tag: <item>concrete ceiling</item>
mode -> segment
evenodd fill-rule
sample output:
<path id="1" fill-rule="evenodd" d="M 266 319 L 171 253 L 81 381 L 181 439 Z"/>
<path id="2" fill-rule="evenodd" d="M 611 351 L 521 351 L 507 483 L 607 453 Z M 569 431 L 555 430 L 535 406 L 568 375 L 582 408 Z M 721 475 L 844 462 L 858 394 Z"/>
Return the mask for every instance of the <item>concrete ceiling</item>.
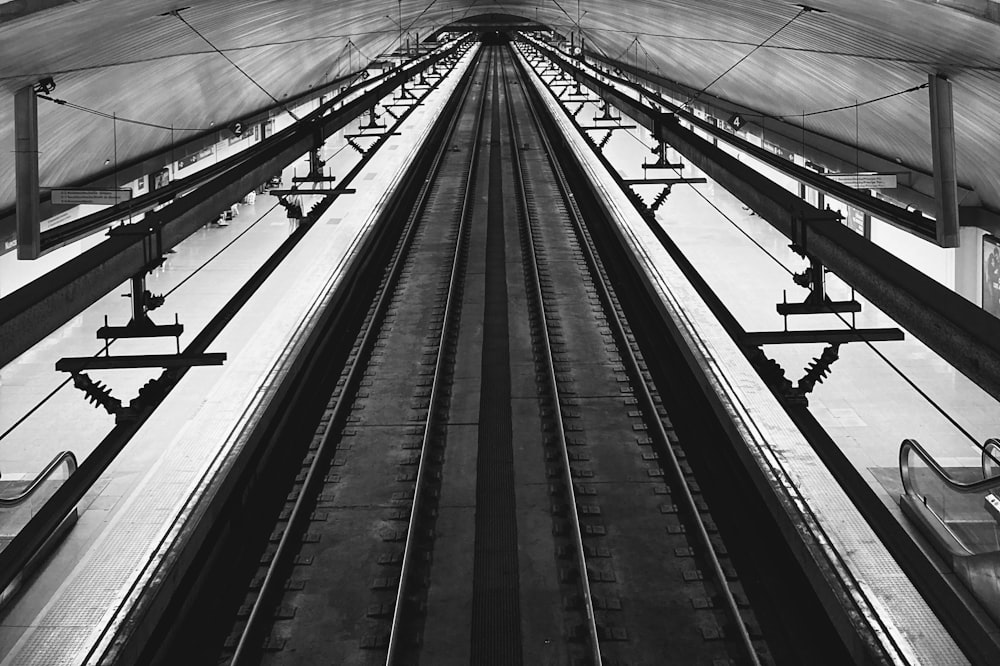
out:
<path id="1" fill-rule="evenodd" d="M 992 0 L 810 0 L 809 5 L 824 12 L 800 13 L 800 5 L 784 0 L 549 0 L 494 2 L 483 0 L 192 0 L 177 2 L 156 0 L 14 0 L 0 3 L 0 87 L 8 101 L 0 106 L 0 142 L 13 146 L 13 92 L 49 75 L 58 83 L 53 96 L 118 116 L 189 130 L 165 130 L 117 122 L 117 158 L 120 164 L 138 159 L 202 130 L 246 116 L 275 102 L 177 17 L 161 14 L 183 7 L 182 16 L 275 98 L 292 97 L 358 67 L 358 48 L 368 58 L 390 49 L 398 37 L 397 21 L 423 36 L 453 20 L 493 12 L 526 16 L 568 33 L 579 15 L 588 46 L 617 59 L 631 58 L 674 81 L 701 89 L 777 31 L 776 35 L 708 90 L 713 94 L 770 114 L 789 116 L 853 104 L 926 83 L 929 73 L 944 73 L 953 81 L 960 183 L 974 189 L 986 206 L 1000 212 L 1000 25 L 990 19 L 998 14 Z M 920 90 L 852 109 L 806 117 L 806 127 L 862 148 L 922 171 L 931 171 L 927 93 Z M 40 162 L 42 186 L 72 185 L 108 172 L 104 161 L 115 157 L 114 126 L 109 119 L 40 100 Z M 13 156 L 8 150 L 0 161 L 0 212 L 14 204 Z"/>

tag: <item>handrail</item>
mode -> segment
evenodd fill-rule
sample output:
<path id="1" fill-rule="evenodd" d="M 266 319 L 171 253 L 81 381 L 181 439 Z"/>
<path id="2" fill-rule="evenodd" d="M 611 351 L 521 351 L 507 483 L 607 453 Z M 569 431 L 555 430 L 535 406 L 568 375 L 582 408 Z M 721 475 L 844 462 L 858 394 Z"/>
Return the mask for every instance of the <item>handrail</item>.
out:
<path id="1" fill-rule="evenodd" d="M 941 466 L 925 448 L 916 441 L 911 439 L 904 439 L 901 445 L 899 457 L 900 473 L 905 494 L 914 494 L 910 475 L 909 456 L 910 452 L 916 453 L 944 484 L 956 492 L 963 494 L 968 494 L 986 491 L 1000 485 L 1000 475 L 990 476 L 981 480 L 968 483 L 957 481 Z M 983 448 L 984 456 L 989 448 L 996 447 L 1000 451 L 1000 442 L 991 438 Z"/>
<path id="2" fill-rule="evenodd" d="M 1000 440 L 993 438 L 989 438 L 984 444 L 982 451 L 982 459 L 981 464 L 984 478 L 992 476 L 1000 475 Z"/>
<path id="3" fill-rule="evenodd" d="M 25 490 L 16 496 L 12 497 L 0 497 L 0 507 L 10 507 L 19 505 L 32 495 L 39 486 L 43 482 L 64 462 L 68 463 L 69 475 L 73 474 L 76 470 L 78 466 L 77 460 L 73 452 L 69 451 L 62 451 L 54 457 L 52 461 L 38 474 Z"/>

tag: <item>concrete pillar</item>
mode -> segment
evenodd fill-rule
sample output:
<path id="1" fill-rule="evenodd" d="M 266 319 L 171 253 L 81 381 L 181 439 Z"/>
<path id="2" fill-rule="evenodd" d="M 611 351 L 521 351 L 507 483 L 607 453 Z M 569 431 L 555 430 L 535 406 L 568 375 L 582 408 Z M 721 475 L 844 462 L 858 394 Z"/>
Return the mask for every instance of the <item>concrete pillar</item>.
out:
<path id="1" fill-rule="evenodd" d="M 955 252 L 954 260 L 955 282 L 955 291 L 968 300 L 977 305 L 981 305 L 983 263 L 982 256 L 982 239 L 986 232 L 976 227 L 962 227 L 959 232 L 960 242 Z"/>
<path id="2" fill-rule="evenodd" d="M 19 259 L 36 259 L 40 254 L 39 187 L 38 164 L 38 141 L 37 98 L 33 85 L 19 89 L 15 94 L 15 147 L 16 214 L 17 228 L 17 255 Z"/>
<path id="3" fill-rule="evenodd" d="M 959 243 L 959 225 L 953 106 L 951 83 L 944 76 L 932 74 L 929 77 L 929 97 L 934 173 L 935 195 L 937 206 L 937 243 L 943 247 L 957 247 Z"/>

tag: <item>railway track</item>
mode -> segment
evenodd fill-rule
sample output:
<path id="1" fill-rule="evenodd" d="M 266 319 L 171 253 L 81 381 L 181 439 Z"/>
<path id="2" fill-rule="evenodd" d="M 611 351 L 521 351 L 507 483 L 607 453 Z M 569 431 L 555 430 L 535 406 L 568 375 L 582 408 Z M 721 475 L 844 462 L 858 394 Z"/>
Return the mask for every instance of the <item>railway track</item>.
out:
<path id="1" fill-rule="evenodd" d="M 757 664 L 774 662 L 769 636 L 760 626 L 649 370 L 582 213 L 508 47 L 484 46 L 446 136 L 432 164 L 301 466 L 224 647 L 216 653 L 218 663 L 469 664 Z"/>

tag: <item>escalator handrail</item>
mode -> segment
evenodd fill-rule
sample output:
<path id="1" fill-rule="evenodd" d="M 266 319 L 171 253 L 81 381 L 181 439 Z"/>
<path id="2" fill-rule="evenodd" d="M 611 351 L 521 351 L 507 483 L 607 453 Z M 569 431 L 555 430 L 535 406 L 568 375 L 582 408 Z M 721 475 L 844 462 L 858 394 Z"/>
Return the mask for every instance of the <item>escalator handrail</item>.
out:
<path id="1" fill-rule="evenodd" d="M 986 439 L 982 452 L 982 466 L 984 477 L 989 475 L 988 471 L 991 462 L 996 467 L 1000 468 L 1000 440 L 994 438 Z"/>
<path id="2" fill-rule="evenodd" d="M 953 478 L 933 457 L 926 449 L 915 440 L 906 438 L 901 444 L 899 456 L 900 473 L 904 492 L 909 495 L 915 495 L 910 477 L 909 453 L 913 452 L 924 462 L 945 485 L 956 492 L 963 494 L 970 494 L 989 490 L 1000 485 L 1000 475 L 992 476 L 973 482 L 961 482 Z M 994 439 L 990 439 L 986 442 L 1000 447 L 1000 442 Z"/>
<path id="3" fill-rule="evenodd" d="M 36 489 L 61 465 L 66 462 L 69 472 L 69 476 L 73 474 L 77 468 L 78 464 L 75 455 L 70 451 L 62 451 L 54 457 L 52 461 L 34 478 L 27 488 L 17 495 L 13 497 L 0 497 L 0 507 L 7 507 L 16 506 L 22 503 L 35 492 Z"/>

